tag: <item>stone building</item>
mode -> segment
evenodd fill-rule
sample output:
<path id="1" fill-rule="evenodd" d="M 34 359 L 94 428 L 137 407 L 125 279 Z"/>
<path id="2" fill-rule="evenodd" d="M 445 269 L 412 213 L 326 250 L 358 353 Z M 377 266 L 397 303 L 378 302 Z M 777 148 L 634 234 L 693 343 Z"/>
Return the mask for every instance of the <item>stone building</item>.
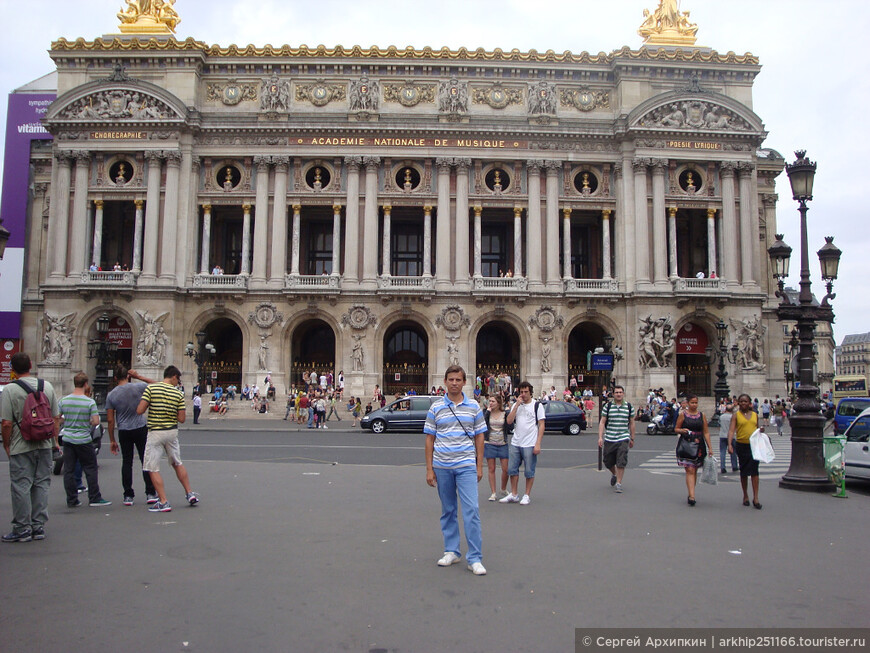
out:
<path id="1" fill-rule="evenodd" d="M 846 335 L 841 343 L 836 349 L 836 369 L 837 375 L 862 375 L 870 379 L 870 333 Z"/>
<path id="2" fill-rule="evenodd" d="M 500 370 L 541 387 L 566 387 L 571 374 L 598 390 L 609 372 L 594 370 L 593 355 L 611 342 L 618 353 L 613 376 L 637 397 L 653 386 L 712 395 L 715 367 L 703 353 L 721 318 L 742 352 L 728 382 L 755 395 L 784 390 L 782 350 L 766 250 L 775 238 L 776 177 L 785 163 L 778 153 L 762 147 L 767 132 L 752 108 L 752 85 L 761 68 L 755 55 L 718 52 L 659 36 L 637 50 L 625 47 L 607 54 L 361 47 L 223 47 L 172 37 L 174 24 L 154 27 L 127 18 L 119 35 L 52 43 L 50 54 L 56 65 L 57 97 L 43 121 L 53 140 L 34 142 L 22 318 L 23 348 L 35 352 L 40 374 L 67 388 L 74 370 L 94 368 L 86 343 L 96 337 L 96 319 L 107 313 L 120 359 L 155 375 L 169 362 L 182 367 L 190 384 L 195 364 L 184 352 L 200 331 L 217 352 L 204 366 L 215 382 L 243 384 L 270 374 L 280 393 L 308 369 L 344 371 L 349 394 L 369 393 L 376 383 L 389 393 L 436 386 L 452 361 L 475 373 Z"/>

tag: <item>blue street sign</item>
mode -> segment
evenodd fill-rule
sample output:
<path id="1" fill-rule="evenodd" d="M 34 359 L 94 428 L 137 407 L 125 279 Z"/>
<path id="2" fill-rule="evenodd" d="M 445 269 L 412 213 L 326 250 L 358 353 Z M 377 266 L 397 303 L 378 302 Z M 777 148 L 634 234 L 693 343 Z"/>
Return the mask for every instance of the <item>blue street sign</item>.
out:
<path id="1" fill-rule="evenodd" d="M 613 354 L 592 354 L 591 359 L 591 371 L 612 371 L 614 364 L 614 358 Z"/>

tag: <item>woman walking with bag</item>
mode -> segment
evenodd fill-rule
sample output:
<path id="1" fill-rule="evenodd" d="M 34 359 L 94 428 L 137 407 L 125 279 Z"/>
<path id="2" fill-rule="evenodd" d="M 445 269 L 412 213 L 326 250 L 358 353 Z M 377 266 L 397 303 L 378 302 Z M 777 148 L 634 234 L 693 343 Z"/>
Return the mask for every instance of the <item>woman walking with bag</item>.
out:
<path id="1" fill-rule="evenodd" d="M 685 469 L 688 494 L 688 506 L 696 506 L 695 489 L 697 481 L 697 470 L 703 466 L 704 458 L 712 450 L 707 422 L 703 414 L 698 409 L 698 395 L 690 394 L 686 396 L 687 406 L 678 416 L 675 431 L 679 436 L 677 448 L 677 463 Z"/>
<path id="2" fill-rule="evenodd" d="M 488 399 L 488 409 L 484 414 L 488 429 L 484 443 L 484 457 L 487 461 L 489 485 L 492 493 L 488 501 L 495 501 L 507 494 L 508 471 L 508 460 L 509 456 L 508 445 L 506 436 L 505 421 L 506 416 L 503 407 L 503 402 L 501 394 L 495 394 Z M 497 494 L 496 487 L 496 460 L 500 460 L 501 470 L 501 490 Z"/>
<path id="3" fill-rule="evenodd" d="M 736 450 L 740 468 L 740 479 L 743 492 L 743 505 L 748 507 L 750 503 L 748 495 L 748 479 L 751 479 L 753 495 L 752 504 L 758 510 L 762 509 L 762 504 L 758 501 L 759 483 L 759 462 L 753 458 L 750 442 L 750 437 L 758 428 L 758 414 L 754 412 L 750 396 L 744 393 L 738 397 L 738 410 L 732 419 L 728 434 L 728 452 L 732 453 Z M 736 445 L 733 441 L 736 435 Z"/>

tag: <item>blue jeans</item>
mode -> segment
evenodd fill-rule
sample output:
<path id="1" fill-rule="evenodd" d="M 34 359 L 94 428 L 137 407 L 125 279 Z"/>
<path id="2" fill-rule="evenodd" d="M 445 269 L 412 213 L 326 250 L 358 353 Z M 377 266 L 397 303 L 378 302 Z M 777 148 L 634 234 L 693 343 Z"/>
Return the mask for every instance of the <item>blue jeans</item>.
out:
<path id="1" fill-rule="evenodd" d="M 306 410 L 308 410 L 308 420 L 307 427 L 309 428 L 313 428 L 313 423 L 315 412 L 316 411 L 312 408 L 310 407 Z"/>
<path id="2" fill-rule="evenodd" d="M 720 471 L 725 473 L 726 469 L 725 465 L 727 452 L 727 438 L 720 438 Z M 737 455 L 735 449 L 735 453 L 730 454 L 731 462 L 731 471 L 733 472 L 737 471 L 739 467 Z"/>
<path id="3" fill-rule="evenodd" d="M 524 475 L 526 479 L 534 478 L 537 458 L 537 455 L 533 453 L 534 447 L 519 447 L 509 444 L 509 463 L 508 472 L 509 476 L 518 476 L 520 463 L 523 462 L 524 471 Z"/>
<path id="4" fill-rule="evenodd" d="M 478 499 L 478 483 L 476 466 L 472 465 L 454 469 L 434 468 L 438 491 L 442 506 L 440 522 L 444 540 L 444 551 L 460 555 L 460 539 L 457 509 L 457 493 L 462 507 L 463 522 L 468 550 L 466 558 L 468 563 L 480 562 L 482 557 L 482 538 Z"/>

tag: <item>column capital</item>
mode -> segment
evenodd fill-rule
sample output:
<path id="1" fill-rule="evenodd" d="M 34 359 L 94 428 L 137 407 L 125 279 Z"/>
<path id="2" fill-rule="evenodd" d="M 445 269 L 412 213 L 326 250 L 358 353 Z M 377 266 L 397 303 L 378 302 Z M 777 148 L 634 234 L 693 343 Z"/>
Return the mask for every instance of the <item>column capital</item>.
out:
<path id="1" fill-rule="evenodd" d="M 380 157 L 374 156 L 365 156 L 361 159 L 366 168 L 367 172 L 377 171 L 379 167 L 381 161 Z"/>
<path id="2" fill-rule="evenodd" d="M 295 215 L 301 212 L 301 204 L 296 203 L 292 205 L 292 209 Z"/>
<path id="3" fill-rule="evenodd" d="M 244 215 L 245 214 L 249 214 L 251 210 L 252 206 L 250 203 L 244 203 L 242 206 Z"/>
<path id="4" fill-rule="evenodd" d="M 570 219 L 572 214 L 572 208 L 568 207 L 562 209 L 563 217 L 563 219 Z"/>
<path id="5" fill-rule="evenodd" d="M 98 199 L 94 200 L 95 207 L 100 210 L 102 210 L 104 205 L 104 201 L 101 199 Z"/>
<path id="6" fill-rule="evenodd" d="M 360 167 L 362 164 L 362 156 L 349 156 L 345 157 L 344 161 L 349 171 L 358 172 Z"/>
<path id="7" fill-rule="evenodd" d="M 272 159 L 272 163 L 274 164 L 276 172 L 286 173 L 288 171 L 290 164 L 290 156 L 273 156 Z"/>
<path id="8" fill-rule="evenodd" d="M 449 173 L 450 169 L 453 164 L 453 159 L 444 157 L 440 157 L 435 159 L 435 163 L 438 170 L 441 174 L 445 173 Z"/>
<path id="9" fill-rule="evenodd" d="M 472 166 L 472 158 L 467 158 L 459 157 L 453 159 L 453 163 L 458 169 L 462 170 L 466 170 Z"/>
<path id="10" fill-rule="evenodd" d="M 653 158 L 650 162 L 654 174 L 664 174 L 666 168 L 667 168 L 669 163 L 667 159 L 659 158 Z"/>
<path id="11" fill-rule="evenodd" d="M 775 208 L 778 201 L 778 194 L 774 193 L 764 193 L 760 195 L 763 205 L 767 208 Z"/>
<path id="12" fill-rule="evenodd" d="M 425 205 L 423 206 L 424 214 L 426 215 L 430 215 L 433 207 L 430 205 Z"/>
<path id="13" fill-rule="evenodd" d="M 526 163 L 527 171 L 531 173 L 535 173 L 540 171 L 544 164 L 543 160 L 533 159 L 531 160 L 527 160 Z"/>
<path id="14" fill-rule="evenodd" d="M 339 214 L 342 208 L 342 205 L 338 203 L 332 205 L 332 207 L 334 214 Z"/>
<path id="15" fill-rule="evenodd" d="M 480 218 L 482 214 L 482 209 L 484 208 L 480 205 L 474 205 L 473 208 L 475 218 Z"/>
<path id="16" fill-rule="evenodd" d="M 167 166 L 172 166 L 179 167 L 181 163 L 182 159 L 182 153 L 178 150 L 167 150 L 162 153 L 167 162 Z"/>
<path id="17" fill-rule="evenodd" d="M 63 150 L 59 149 L 54 152 L 54 156 L 57 161 L 62 165 L 70 165 L 74 157 L 74 152 L 70 150 Z"/>
<path id="18" fill-rule="evenodd" d="M 643 158 L 637 158 L 632 160 L 632 167 L 635 173 L 646 173 L 649 165 L 649 159 Z"/>
<path id="19" fill-rule="evenodd" d="M 202 206 L 204 212 L 209 213 L 211 212 L 212 206 L 210 203 L 204 203 L 200 206 Z"/>
<path id="20" fill-rule="evenodd" d="M 268 167 L 271 162 L 271 157 L 264 155 L 257 155 L 253 157 L 253 162 L 256 167 L 257 165 L 258 171 Z"/>
<path id="21" fill-rule="evenodd" d="M 392 209 L 392 205 L 390 203 L 382 205 L 382 208 L 386 215 L 390 213 Z"/>
<path id="22" fill-rule="evenodd" d="M 621 161 L 616 161 L 613 165 L 614 174 L 617 179 L 621 179 L 623 174 L 623 165 Z"/>
<path id="23" fill-rule="evenodd" d="M 606 221 L 609 221 L 612 212 L 611 209 L 602 209 L 602 219 Z"/>
<path id="24" fill-rule="evenodd" d="M 71 153 L 76 162 L 76 165 L 79 166 L 89 165 L 91 158 L 91 152 L 86 150 L 75 150 Z"/>
<path id="25" fill-rule="evenodd" d="M 548 176 L 553 176 L 557 175 L 562 168 L 562 162 L 557 160 L 543 160 L 543 166 L 546 170 Z"/>
<path id="26" fill-rule="evenodd" d="M 156 150 L 148 150 L 144 152 L 144 156 L 147 162 L 150 164 L 160 161 L 163 157 L 163 152 Z"/>
<path id="27" fill-rule="evenodd" d="M 738 174 L 742 177 L 747 177 L 751 175 L 754 169 L 754 167 L 751 163 L 747 162 L 740 162 L 737 164 Z"/>
<path id="28" fill-rule="evenodd" d="M 523 207 L 515 206 L 513 210 L 515 219 L 520 219 L 522 216 Z"/>
<path id="29" fill-rule="evenodd" d="M 134 204 L 137 210 L 141 210 L 144 206 L 144 202 L 145 203 L 143 199 L 134 199 Z"/>
<path id="30" fill-rule="evenodd" d="M 677 207 L 667 207 L 668 215 L 671 218 L 675 218 L 677 213 L 678 209 Z"/>
<path id="31" fill-rule="evenodd" d="M 719 163 L 720 173 L 723 177 L 733 177 L 737 166 L 736 162 L 730 161 L 723 161 Z"/>
<path id="32" fill-rule="evenodd" d="M 708 219 L 714 219 L 716 215 L 716 209 L 714 208 L 708 208 L 707 211 L 707 215 Z"/>

